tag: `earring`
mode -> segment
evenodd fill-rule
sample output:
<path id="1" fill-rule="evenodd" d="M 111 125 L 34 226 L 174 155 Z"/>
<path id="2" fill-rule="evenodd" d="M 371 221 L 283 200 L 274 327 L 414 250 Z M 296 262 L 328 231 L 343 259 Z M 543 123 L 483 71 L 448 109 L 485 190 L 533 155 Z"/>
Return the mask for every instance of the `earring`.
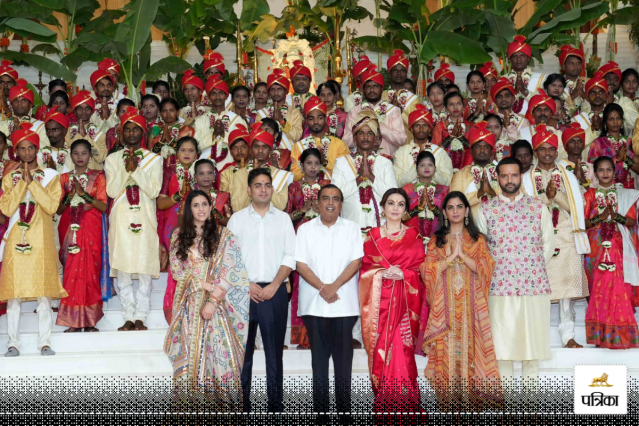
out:
<path id="1" fill-rule="evenodd" d="M 467 227 L 469 223 L 469 221 L 468 214 L 467 216 L 466 214 L 464 222 Z"/>
<path id="2" fill-rule="evenodd" d="M 446 216 L 444 218 L 444 226 L 447 227 L 448 227 L 448 220 Z"/>
<path id="3" fill-rule="evenodd" d="M 381 218 L 385 219 L 386 217 L 385 212 L 382 212 L 381 214 Z"/>

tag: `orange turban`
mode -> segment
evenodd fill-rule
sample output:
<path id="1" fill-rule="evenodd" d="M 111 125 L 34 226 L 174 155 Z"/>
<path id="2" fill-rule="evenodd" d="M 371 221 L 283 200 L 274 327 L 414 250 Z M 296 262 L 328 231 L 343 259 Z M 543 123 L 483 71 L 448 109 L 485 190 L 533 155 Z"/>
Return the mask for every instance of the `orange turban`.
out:
<path id="1" fill-rule="evenodd" d="M 354 65 L 352 70 L 353 76 L 356 80 L 358 79 L 371 63 L 368 57 L 366 56 L 362 56 L 358 62 Z"/>
<path id="2" fill-rule="evenodd" d="M 604 77 L 609 73 L 615 73 L 621 81 L 622 74 L 620 70 L 619 66 L 616 62 L 610 61 L 609 62 L 600 67 L 598 71 L 602 72 L 602 77 Z"/>
<path id="3" fill-rule="evenodd" d="M 385 83 L 383 75 L 375 70 L 374 66 L 369 68 L 362 74 L 361 79 L 361 85 L 363 89 L 363 87 L 367 81 L 372 81 L 378 84 L 384 88 Z"/>
<path id="4" fill-rule="evenodd" d="M 213 89 L 217 89 L 223 91 L 228 97 L 229 91 L 228 84 L 222 80 L 221 74 L 214 74 L 206 81 L 206 93 L 209 94 Z"/>
<path id="5" fill-rule="evenodd" d="M 18 78 L 18 74 L 16 70 L 10 66 L 12 62 L 8 60 L 2 60 L 0 63 L 0 76 L 5 75 L 10 76 L 15 82 Z"/>
<path id="6" fill-rule="evenodd" d="M 526 42 L 526 37 L 522 35 L 516 35 L 513 42 L 509 43 L 508 47 L 507 54 L 509 58 L 516 52 L 520 52 L 524 54 L 530 58 L 532 54 L 531 46 Z"/>
<path id="7" fill-rule="evenodd" d="M 499 77 L 498 72 L 494 66 L 493 62 L 485 62 L 481 68 L 478 70 L 485 76 L 483 77 L 488 78 L 490 76 L 494 77 L 496 79 L 500 78 Z"/>
<path id="8" fill-rule="evenodd" d="M 570 140 L 576 137 L 580 137 L 583 142 L 585 142 L 585 132 L 581 126 L 578 122 L 574 122 L 562 132 L 562 142 L 565 149 Z"/>
<path id="9" fill-rule="evenodd" d="M 395 65 L 399 64 L 408 70 L 409 66 L 409 61 L 406 57 L 403 50 L 398 49 L 394 50 L 394 55 L 390 56 L 387 62 L 387 69 L 390 73 L 390 71 Z"/>
<path id="10" fill-rule="evenodd" d="M 136 124 L 141 127 L 143 131 L 147 131 L 147 124 L 146 120 L 140 113 L 138 109 L 134 107 L 128 106 L 126 110 L 121 119 L 121 129 L 123 130 L 126 123 L 128 122 L 132 122 Z"/>
<path id="11" fill-rule="evenodd" d="M 528 105 L 528 109 L 526 114 L 526 118 L 530 121 L 530 123 L 534 124 L 534 120 L 532 116 L 534 109 L 541 105 L 547 105 L 554 115 L 556 112 L 556 106 L 555 102 L 543 89 L 539 89 L 539 92 L 531 98 Z"/>
<path id="12" fill-rule="evenodd" d="M 225 72 L 224 58 L 221 54 L 217 52 L 212 52 L 204 62 L 203 67 L 203 72 L 206 73 L 210 68 L 215 68 L 223 75 Z"/>
<path id="13" fill-rule="evenodd" d="M 188 84 L 192 85 L 202 91 L 204 91 L 204 82 L 200 77 L 196 76 L 194 70 L 190 69 L 184 71 L 183 76 L 181 81 L 182 89 Z"/>
<path id="14" fill-rule="evenodd" d="M 238 124 L 234 130 L 229 134 L 228 142 L 228 146 L 231 147 L 235 143 L 241 140 L 248 142 L 249 140 L 249 133 L 247 129 L 244 125 Z"/>
<path id="15" fill-rule="evenodd" d="M 606 93 L 610 92 L 606 81 L 601 71 L 597 71 L 593 77 L 587 81 L 585 87 L 586 95 L 595 87 L 599 87 L 603 89 Z"/>
<path id="16" fill-rule="evenodd" d="M 13 132 L 11 136 L 11 139 L 13 147 L 16 148 L 19 143 L 26 140 L 33 144 L 39 149 L 40 147 L 40 139 L 37 133 L 36 133 L 31 130 L 32 124 L 30 123 L 24 122 L 20 124 L 20 129 Z"/>
<path id="17" fill-rule="evenodd" d="M 114 71 L 119 77 L 121 69 L 119 64 L 114 60 L 110 58 L 107 58 L 102 61 L 98 63 L 98 68 L 102 68 L 108 71 Z"/>
<path id="18" fill-rule="evenodd" d="M 45 124 L 52 120 L 57 122 L 65 128 L 69 129 L 69 118 L 64 114 L 59 111 L 57 107 L 48 111 L 43 120 Z"/>
<path id="19" fill-rule="evenodd" d="M 76 95 L 71 98 L 71 111 L 75 110 L 75 108 L 83 104 L 86 104 L 91 107 L 92 110 L 95 111 L 95 101 L 88 90 L 80 90 Z"/>
<path id="20" fill-rule="evenodd" d="M 299 60 L 295 60 L 293 66 L 290 71 L 290 75 L 291 79 L 295 79 L 293 78 L 298 74 L 300 74 L 306 76 L 310 79 L 312 79 L 311 73 L 309 68 L 305 66 L 304 67 L 303 61 Z"/>
<path id="21" fill-rule="evenodd" d="M 114 82 L 112 75 L 108 72 L 108 70 L 104 68 L 99 68 L 91 74 L 90 79 L 91 85 L 94 89 L 100 80 L 104 78 L 108 78 L 113 84 Z"/>
<path id="22" fill-rule="evenodd" d="M 569 45 L 563 45 L 561 48 L 561 52 L 559 56 L 560 67 L 561 65 L 562 67 L 569 56 L 574 56 L 579 58 L 583 62 L 585 62 L 584 54 L 581 50 Z"/>
<path id="23" fill-rule="evenodd" d="M 509 90 L 515 97 L 515 91 L 514 87 L 509 79 L 505 77 L 500 77 L 496 83 L 492 86 L 490 94 L 492 99 L 495 100 L 497 95 L 504 90 Z"/>
<path id="24" fill-rule="evenodd" d="M 487 129 L 488 122 L 484 121 L 480 121 L 473 126 L 468 133 L 468 138 L 470 146 L 472 146 L 478 142 L 483 141 L 487 143 L 494 149 L 496 141 L 495 135 Z"/>
<path id="25" fill-rule="evenodd" d="M 431 128 L 432 129 L 434 125 L 433 121 L 432 114 L 423 104 L 415 104 L 415 110 L 409 114 L 408 122 L 408 126 L 411 131 L 413 126 L 417 121 L 422 120 L 426 121 Z"/>
<path id="26" fill-rule="evenodd" d="M 317 109 L 321 111 L 325 116 L 327 113 L 327 106 L 320 98 L 316 96 L 312 96 L 305 101 L 304 108 L 304 116 L 306 117 L 312 111 Z"/>
<path id="27" fill-rule="evenodd" d="M 267 90 L 269 90 L 273 84 L 277 84 L 281 86 L 288 91 L 290 87 L 290 80 L 286 76 L 285 71 L 280 69 L 274 69 L 272 73 L 268 76 L 267 81 Z"/>
<path id="28" fill-rule="evenodd" d="M 558 143 L 559 143 L 557 135 L 551 131 L 547 129 L 546 125 L 539 125 L 535 127 L 535 133 L 532 137 L 532 145 L 534 150 L 537 150 L 542 144 L 547 143 L 554 147 L 556 149 L 558 149 Z"/>
<path id="29" fill-rule="evenodd" d="M 19 97 L 23 97 L 28 100 L 33 104 L 34 102 L 34 95 L 32 91 L 27 87 L 27 81 L 21 78 L 17 80 L 16 85 L 9 90 L 9 103 Z"/>
<path id="30" fill-rule="evenodd" d="M 273 149 L 274 143 L 274 136 L 264 130 L 260 129 L 261 123 L 254 123 L 251 131 L 249 137 L 249 146 L 253 146 L 252 145 L 254 141 L 259 141 L 264 143 Z"/>
<path id="31" fill-rule="evenodd" d="M 435 73 L 434 78 L 437 82 L 440 78 L 444 77 L 448 78 L 453 84 L 455 81 L 455 77 L 454 73 L 450 69 L 450 64 L 445 63 L 440 65 L 440 67 Z"/>

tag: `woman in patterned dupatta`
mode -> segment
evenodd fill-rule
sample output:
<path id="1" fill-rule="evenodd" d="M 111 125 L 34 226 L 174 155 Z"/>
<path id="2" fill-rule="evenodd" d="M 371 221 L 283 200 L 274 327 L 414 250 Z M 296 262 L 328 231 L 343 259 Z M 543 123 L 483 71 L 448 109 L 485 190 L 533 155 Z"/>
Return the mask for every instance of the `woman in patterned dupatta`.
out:
<path id="1" fill-rule="evenodd" d="M 443 222 L 430 242 L 425 260 L 420 269 L 426 288 L 426 297 L 430 310 L 423 342 L 423 351 L 429 357 L 425 375 L 436 394 L 439 411 L 481 411 L 488 408 L 503 408 L 503 392 L 495 355 L 489 319 L 488 295 L 494 264 L 484 237 L 478 232 L 474 224 L 468 201 L 462 192 L 455 191 L 448 194 L 443 203 Z"/>
<path id="2" fill-rule="evenodd" d="M 421 412 L 419 387 L 417 381 L 418 375 L 414 352 L 420 323 L 420 315 L 424 294 L 424 286 L 419 275 L 419 267 L 425 258 L 422 238 L 417 230 L 402 224 L 402 217 L 408 208 L 409 200 L 405 190 L 393 187 L 386 192 L 381 202 L 386 222 L 382 227 L 373 228 L 368 232 L 364 244 L 364 256 L 360 273 L 359 290 L 361 313 L 362 335 L 365 349 L 368 355 L 368 363 L 375 399 L 372 412 Z"/>
<path id="3" fill-rule="evenodd" d="M 185 409 L 183 403 L 199 403 L 198 407 L 187 407 L 193 409 L 223 412 L 237 412 L 243 408 L 242 399 L 241 370 L 243 365 L 247 338 L 250 300 L 247 273 L 241 262 L 241 254 L 233 236 L 226 228 L 218 226 L 211 216 L 212 206 L 210 196 L 203 191 L 195 190 L 186 197 L 183 225 L 172 234 L 170 255 L 172 271 L 178 282 L 173 307 L 173 316 L 164 344 L 164 349 L 174 367 L 173 383 L 175 408 L 181 411 Z"/>

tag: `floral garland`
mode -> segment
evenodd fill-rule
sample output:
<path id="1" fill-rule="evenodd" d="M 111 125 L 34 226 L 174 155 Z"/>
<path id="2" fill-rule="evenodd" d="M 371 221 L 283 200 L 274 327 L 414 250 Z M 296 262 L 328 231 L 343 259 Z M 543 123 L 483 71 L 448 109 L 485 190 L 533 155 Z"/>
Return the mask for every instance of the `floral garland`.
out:
<path id="1" fill-rule="evenodd" d="M 481 182 L 483 177 L 484 171 L 488 173 L 489 182 L 491 187 L 496 190 L 498 187 L 498 178 L 496 169 L 496 165 L 492 164 L 487 165 L 486 167 L 482 167 L 474 163 L 471 166 L 471 173 L 473 177 L 475 185 L 479 188 Z M 489 200 L 488 194 L 484 194 L 479 201 L 484 202 Z"/>
<path id="2" fill-rule="evenodd" d="M 449 117 L 449 115 L 446 109 L 445 108 L 438 112 L 435 111 L 432 107 L 431 110 L 434 125 L 440 122 L 441 121 L 448 121 Z"/>
<path id="3" fill-rule="evenodd" d="M 327 117 L 327 121 L 329 133 L 332 136 L 336 136 L 338 128 L 339 122 L 337 114 L 334 112 L 330 112 Z"/>
<path id="4" fill-rule="evenodd" d="M 305 181 L 302 182 L 302 191 L 304 203 L 309 200 L 313 201 L 318 199 L 318 194 L 321 188 L 321 186 L 317 180 L 311 184 L 310 184 Z M 317 217 L 318 213 L 311 208 L 306 213 L 304 217 L 307 219 L 311 219 Z"/>
<path id="5" fill-rule="evenodd" d="M 254 162 L 255 161 L 251 160 L 246 167 L 247 171 L 249 171 L 249 172 L 255 168 Z M 270 161 L 267 161 L 266 163 L 261 166 L 261 168 L 270 169 L 271 165 Z"/>
<path id="6" fill-rule="evenodd" d="M 71 200 L 70 207 L 70 215 L 71 225 L 70 227 L 73 232 L 73 237 L 72 242 L 67 249 L 70 254 L 78 254 L 81 250 L 77 242 L 77 231 L 81 229 L 81 221 L 86 201 L 76 193 Z M 87 173 L 77 175 L 75 171 L 71 174 L 70 178 L 76 177 L 83 190 L 86 190 L 88 184 L 89 178 Z"/>
<path id="7" fill-rule="evenodd" d="M 273 119 L 274 115 L 274 104 L 270 103 L 264 108 L 266 108 L 268 115 L 269 118 Z M 288 110 L 288 105 L 284 105 L 279 107 L 282 117 L 283 120 L 286 121 Z"/>
<path id="8" fill-rule="evenodd" d="M 88 136 L 93 140 L 95 140 L 96 134 L 97 136 L 98 129 L 96 125 L 92 123 L 88 123 L 85 128 Z M 69 134 L 68 132 L 70 139 L 76 138 L 75 137 L 80 133 L 79 130 L 79 123 L 75 123 L 70 125 L 69 130 Z"/>
<path id="9" fill-rule="evenodd" d="M 196 107 L 196 116 L 198 117 L 203 115 L 204 114 L 208 111 L 207 107 L 203 105 L 200 105 Z M 192 118 L 191 107 L 190 105 L 186 105 L 188 106 L 183 107 L 181 111 L 183 111 L 187 118 Z"/>
<path id="10" fill-rule="evenodd" d="M 230 119 L 228 115 L 229 114 L 224 114 L 221 118 L 223 125 L 225 134 L 226 133 L 228 133 L 230 124 Z M 216 115 L 218 114 L 213 111 L 211 111 L 207 114 L 209 114 L 209 129 L 213 129 L 217 120 Z"/>
<path id="11" fill-rule="evenodd" d="M 426 208 L 418 213 L 419 223 L 419 230 L 423 237 L 423 243 L 425 247 L 429 242 L 430 241 L 434 231 L 433 227 L 435 217 L 433 212 L 427 208 Z M 436 189 L 436 184 L 431 181 L 428 185 L 418 181 L 414 185 L 414 190 L 417 194 L 417 200 L 422 200 L 424 188 L 427 192 L 426 196 L 431 205 L 434 205 L 434 197 Z"/>
<path id="12" fill-rule="evenodd" d="M 129 204 L 129 210 L 136 213 L 141 210 L 140 201 L 139 187 L 133 179 L 129 178 L 126 184 L 126 197 Z M 129 229 L 133 234 L 138 234 L 142 232 L 142 224 L 136 223 L 129 223 Z M 143 157 L 143 150 L 136 150 L 135 155 L 138 163 Z M 129 155 L 130 151 L 128 148 L 125 148 L 122 155 L 126 165 L 126 159 Z"/>
<path id="13" fill-rule="evenodd" d="M 541 170 L 540 170 L 538 164 L 534 171 L 534 175 L 535 189 L 538 194 L 542 194 L 545 193 L 545 189 L 543 186 L 543 182 Z M 551 172 L 551 177 L 558 192 L 562 189 L 562 182 L 561 173 L 556 166 Z M 552 222 L 555 235 L 558 231 L 557 228 L 558 224 L 560 211 L 558 206 L 553 202 L 551 208 L 552 218 Z M 559 254 L 559 249 L 555 249 L 554 257 Z"/>
<path id="14" fill-rule="evenodd" d="M 496 160 L 500 162 L 503 157 L 505 148 L 511 146 L 511 141 L 507 137 L 503 137 L 504 134 L 502 132 L 502 137 L 496 141 L 495 148 L 495 152 Z"/>
<path id="15" fill-rule="evenodd" d="M 616 264 L 611 261 L 609 250 L 612 246 L 611 240 L 614 236 L 614 232 L 616 227 L 614 221 L 610 220 L 607 220 L 601 223 L 601 232 L 602 246 L 605 250 L 603 260 L 598 266 L 599 270 L 612 272 L 616 270 Z M 614 185 L 609 189 L 597 189 L 595 193 L 595 200 L 597 204 L 597 208 L 598 214 L 604 213 L 603 212 L 609 204 L 616 213 L 618 200 L 617 191 Z"/>
<path id="16" fill-rule="evenodd" d="M 521 78 L 524 85 L 527 89 L 533 73 L 530 68 L 526 68 L 521 74 Z M 507 77 L 510 81 L 514 88 L 517 80 L 517 73 L 513 70 L 511 70 Z M 522 94 L 517 92 L 516 97 L 519 99 L 526 97 Z"/>
<path id="17" fill-rule="evenodd" d="M 65 166 L 66 160 L 68 158 L 69 152 L 66 148 L 59 148 L 57 152 L 56 166 L 56 170 L 58 173 L 62 172 Z M 50 146 L 46 146 L 41 149 L 42 157 L 42 161 L 45 165 L 52 158 L 53 148 Z"/>
<path id="18" fill-rule="evenodd" d="M 397 104 L 403 111 L 406 107 L 407 102 L 410 97 L 411 93 L 404 89 L 399 90 L 398 92 L 393 89 L 389 89 L 387 92 L 388 98 L 388 102 L 393 104 L 397 95 Z"/>
<path id="19" fill-rule="evenodd" d="M 30 254 L 32 250 L 32 246 L 26 241 L 26 233 L 30 228 L 33 217 L 35 213 L 36 201 L 28 194 L 19 205 L 19 219 L 17 223 L 22 232 L 20 243 L 16 244 L 15 250 L 23 254 Z M 17 170 L 11 173 L 11 179 L 14 187 L 22 178 L 23 170 Z M 41 184 L 45 175 L 41 169 L 36 169 L 33 176 L 33 179 Z"/>
<path id="20" fill-rule="evenodd" d="M 227 158 L 229 150 L 228 151 L 228 146 L 222 146 L 222 143 L 214 143 L 211 148 L 210 159 L 214 161 L 216 165 L 217 164 L 218 164 Z"/>
<path id="21" fill-rule="evenodd" d="M 629 156 L 633 149 L 629 145 L 629 138 L 622 135 L 618 136 L 608 136 L 608 139 L 613 147 L 615 156 L 623 146 L 629 147 L 628 154 Z M 633 179 L 632 175 L 629 173 L 628 166 L 626 162 L 622 162 L 622 170 L 620 174 L 616 179 L 619 182 L 623 183 L 632 181 Z"/>
<path id="22" fill-rule="evenodd" d="M 374 197 L 372 185 L 370 180 L 366 179 L 361 182 L 358 186 L 360 202 L 362 206 L 362 211 L 367 214 L 372 211 L 370 204 L 370 202 Z M 351 154 L 354 161 L 358 176 L 360 173 L 364 159 L 360 153 Z M 377 155 L 376 153 L 367 157 L 369 169 L 374 174 L 374 166 Z M 375 208 L 377 221 L 379 224 L 379 216 L 377 213 L 377 208 Z"/>
<path id="23" fill-rule="evenodd" d="M 362 101 L 363 97 L 361 91 L 357 90 L 354 93 L 353 91 L 354 106 L 358 106 L 362 104 Z"/>
<path id="24" fill-rule="evenodd" d="M 504 123 L 504 127 L 506 128 L 512 125 L 513 126 L 517 127 L 521 124 L 522 118 L 519 114 L 515 113 L 510 113 L 509 116 L 508 123 Z M 500 113 L 499 115 L 504 121 L 504 115 Z"/>
<path id="25" fill-rule="evenodd" d="M 591 111 L 587 113 L 588 122 L 592 124 L 595 114 L 597 114 L 599 118 L 603 119 L 603 108 L 601 111 L 597 112 L 591 110 Z"/>
<path id="26" fill-rule="evenodd" d="M 474 115 L 477 109 L 477 105 L 478 103 L 477 99 L 471 97 L 467 99 L 467 107 L 468 105 L 470 115 Z M 484 107 L 486 107 L 487 100 L 484 97 L 482 100 Z"/>
<path id="27" fill-rule="evenodd" d="M 432 146 L 431 142 L 427 142 L 421 147 L 416 143 L 411 147 L 410 154 L 411 155 L 413 159 L 413 163 L 416 164 L 419 154 L 423 151 L 427 151 L 432 152 Z"/>
<path id="28" fill-rule="evenodd" d="M 581 161 L 583 162 L 579 163 L 581 164 L 581 169 L 584 176 L 589 172 L 589 163 Z M 574 173 L 575 169 L 575 166 L 570 164 L 567 164 L 566 167 L 567 170 Z"/>
<path id="29" fill-rule="evenodd" d="M 324 134 L 320 140 L 322 147 L 320 148 L 316 142 L 315 137 L 309 136 L 305 138 L 300 141 L 303 147 L 302 152 L 307 149 L 314 148 L 320 150 L 322 155 L 322 165 L 326 166 L 328 162 L 328 153 L 331 141 L 330 136 Z M 298 157 L 298 162 L 300 169 L 303 169 L 302 164 Z"/>
<path id="30" fill-rule="evenodd" d="M 109 111 L 109 115 L 113 115 L 113 114 L 115 110 L 115 104 L 112 96 L 111 100 L 107 102 L 107 104 Z M 95 107 L 94 111 L 100 115 L 100 110 L 102 109 L 102 105 L 100 101 L 98 100 L 97 99 L 95 103 Z"/>
<path id="31" fill-rule="evenodd" d="M 373 111 L 376 115 L 378 119 L 379 123 L 384 123 L 386 118 L 386 113 L 390 108 L 389 103 L 385 101 L 381 101 L 374 107 L 367 101 L 363 101 L 361 110 L 364 111 L 368 110 Z"/>
<path id="32" fill-rule="evenodd" d="M 449 155 L 451 159 L 454 173 L 458 172 L 461 168 L 463 161 L 465 147 L 462 141 L 457 137 L 453 137 L 450 146 Z M 450 137 L 450 131 L 451 133 L 454 127 L 454 123 L 449 123 L 446 127 Z M 465 133 L 466 127 L 465 123 L 461 122 L 462 135 Z"/>
<path id="33" fill-rule="evenodd" d="M 449 134 L 451 134 L 454 128 L 456 123 L 452 122 L 449 122 L 447 125 L 447 130 Z M 462 134 L 465 134 L 466 130 L 466 124 L 462 121 L 459 122 L 462 132 Z"/>
<path id="34" fill-rule="evenodd" d="M 176 167 L 176 175 L 179 187 L 182 188 L 185 178 L 187 179 L 187 183 L 191 188 L 195 187 L 195 181 L 194 174 L 192 171 L 194 166 L 194 162 L 189 169 L 186 169 L 182 163 L 177 162 Z"/>

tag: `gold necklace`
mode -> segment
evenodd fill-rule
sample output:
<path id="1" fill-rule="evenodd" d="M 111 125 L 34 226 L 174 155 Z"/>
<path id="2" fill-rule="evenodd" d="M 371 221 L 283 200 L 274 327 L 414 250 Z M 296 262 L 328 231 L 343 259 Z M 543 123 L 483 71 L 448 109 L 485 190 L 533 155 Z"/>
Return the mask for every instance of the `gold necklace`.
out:
<path id="1" fill-rule="evenodd" d="M 402 227 L 400 223 L 400 230 L 396 232 L 397 236 L 392 236 L 392 235 L 388 229 L 387 223 L 385 223 L 384 226 L 386 233 L 386 237 L 393 242 L 401 240 L 403 237 L 407 228 Z"/>

